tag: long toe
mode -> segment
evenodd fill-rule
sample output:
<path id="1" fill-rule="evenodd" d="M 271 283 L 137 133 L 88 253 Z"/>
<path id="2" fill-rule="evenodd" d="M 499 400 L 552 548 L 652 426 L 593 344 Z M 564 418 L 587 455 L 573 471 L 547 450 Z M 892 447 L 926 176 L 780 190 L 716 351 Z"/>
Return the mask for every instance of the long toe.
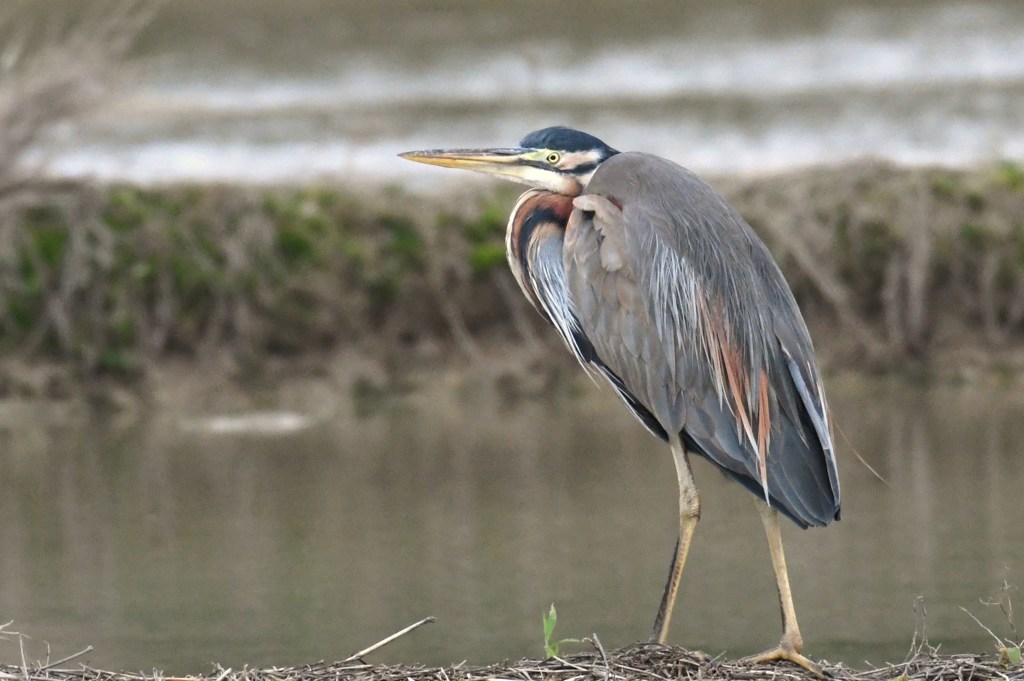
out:
<path id="1" fill-rule="evenodd" d="M 798 665 L 809 671 L 812 674 L 820 678 L 828 678 L 830 675 L 818 664 L 809 659 L 789 646 L 781 645 L 773 649 L 741 659 L 743 662 L 754 664 L 777 661 L 788 661 Z"/>

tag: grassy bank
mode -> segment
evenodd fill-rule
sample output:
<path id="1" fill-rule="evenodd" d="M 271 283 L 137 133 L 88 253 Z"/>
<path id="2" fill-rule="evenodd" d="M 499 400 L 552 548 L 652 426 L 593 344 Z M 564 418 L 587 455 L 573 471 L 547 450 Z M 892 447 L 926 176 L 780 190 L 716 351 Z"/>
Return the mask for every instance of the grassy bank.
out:
<path id="1" fill-rule="evenodd" d="M 424 199 L 392 191 L 371 197 L 334 188 L 266 188 L 219 186 L 185 186 L 155 189 L 68 184 L 34 187 L 0 198 L 0 354 L 9 363 L 55 362 L 76 379 L 136 380 L 161 360 L 230 355 L 238 367 L 252 368 L 352 348 L 387 364 L 443 361 L 451 357 L 479 357 L 495 346 L 546 344 L 550 335 L 519 294 L 504 262 L 504 225 L 516 192 L 510 187 L 485 196 Z M 830 368 L 980 367 L 1016 373 L 1024 363 L 1024 269 L 1024 168 L 1009 163 L 968 172 L 863 164 L 811 170 L 752 180 L 725 180 L 715 183 L 748 219 L 777 257 L 805 312 L 824 364 Z"/>

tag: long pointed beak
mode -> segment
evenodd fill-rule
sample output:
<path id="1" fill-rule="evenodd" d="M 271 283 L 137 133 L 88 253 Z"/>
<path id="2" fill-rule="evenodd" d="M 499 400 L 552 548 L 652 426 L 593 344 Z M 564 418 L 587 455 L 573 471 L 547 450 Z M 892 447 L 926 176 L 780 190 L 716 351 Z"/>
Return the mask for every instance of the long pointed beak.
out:
<path id="1" fill-rule="evenodd" d="M 490 148 L 486 149 L 453 149 L 414 151 L 399 154 L 403 159 L 436 166 L 466 169 L 484 173 L 518 177 L 522 177 L 524 168 L 524 154 L 530 150 L 522 148 Z"/>
<path id="2" fill-rule="evenodd" d="M 409 160 L 432 165 L 470 170 L 499 177 L 529 186 L 545 189 L 551 192 L 574 196 L 580 194 L 581 186 L 575 177 L 539 160 L 541 150 L 528 148 L 488 148 L 484 149 L 454 149 L 405 152 L 398 156 Z"/>

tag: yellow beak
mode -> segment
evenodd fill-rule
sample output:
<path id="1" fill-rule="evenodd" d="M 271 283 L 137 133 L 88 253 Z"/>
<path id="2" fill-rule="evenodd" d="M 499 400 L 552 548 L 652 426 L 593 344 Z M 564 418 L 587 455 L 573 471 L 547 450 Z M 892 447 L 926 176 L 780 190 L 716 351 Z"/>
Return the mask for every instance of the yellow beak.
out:
<path id="1" fill-rule="evenodd" d="M 528 166 L 524 155 L 532 150 L 520 148 L 491 148 L 487 149 L 457 149 L 414 151 L 399 154 L 403 159 L 436 166 L 465 169 L 484 173 L 508 176 L 512 178 L 522 179 Z"/>
<path id="2" fill-rule="evenodd" d="M 581 184 L 569 173 L 565 173 L 543 161 L 545 150 L 526 148 L 488 148 L 484 149 L 461 149 L 414 151 L 398 154 L 403 158 L 416 162 L 445 167 L 465 169 L 497 176 L 523 184 L 557 193 L 575 196 L 581 192 Z"/>

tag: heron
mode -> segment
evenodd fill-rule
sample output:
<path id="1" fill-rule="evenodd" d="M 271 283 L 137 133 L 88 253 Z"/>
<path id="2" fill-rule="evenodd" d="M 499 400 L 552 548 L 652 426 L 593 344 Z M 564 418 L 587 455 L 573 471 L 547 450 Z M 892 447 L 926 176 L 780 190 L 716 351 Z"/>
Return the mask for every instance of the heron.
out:
<path id="1" fill-rule="evenodd" d="M 679 532 L 651 639 L 665 643 L 691 540 L 702 509 L 691 467 L 691 456 L 701 456 L 755 495 L 777 584 L 783 631 L 778 646 L 747 659 L 752 662 L 791 661 L 820 676 L 821 666 L 805 657 L 784 555 L 779 514 L 803 528 L 825 525 L 840 517 L 840 488 L 826 397 L 808 329 L 789 286 L 767 248 L 743 218 L 712 187 L 679 164 L 649 153 L 617 151 L 593 135 L 559 125 L 531 132 L 516 147 L 414 151 L 399 155 L 411 161 L 485 173 L 530 186 L 514 205 L 506 230 L 507 259 L 519 287 L 588 373 L 605 379 L 645 428 L 670 446 L 677 475 L 679 496 Z"/>

